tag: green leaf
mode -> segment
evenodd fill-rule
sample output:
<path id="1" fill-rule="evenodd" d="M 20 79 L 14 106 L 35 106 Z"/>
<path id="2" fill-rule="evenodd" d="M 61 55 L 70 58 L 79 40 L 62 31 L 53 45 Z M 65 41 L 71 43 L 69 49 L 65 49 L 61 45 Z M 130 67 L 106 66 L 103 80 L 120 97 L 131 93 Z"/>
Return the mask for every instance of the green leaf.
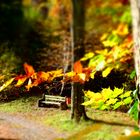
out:
<path id="1" fill-rule="evenodd" d="M 130 79 L 134 79 L 136 75 L 136 71 L 134 70 L 133 70 L 130 75 Z"/>
<path id="2" fill-rule="evenodd" d="M 109 109 L 110 108 L 106 105 L 104 104 L 98 109 L 103 110 Z"/>
<path id="3" fill-rule="evenodd" d="M 137 88 L 133 91 L 133 95 L 135 99 L 137 98 L 138 94 L 138 88 Z"/>
<path id="4" fill-rule="evenodd" d="M 126 97 L 130 96 L 132 91 L 128 91 L 118 97 L 120 97 L 122 99 Z"/>
<path id="5" fill-rule="evenodd" d="M 131 116 L 133 117 L 131 118 L 135 118 L 133 119 L 137 121 L 138 119 L 138 100 L 136 100 L 131 108 L 130 108 L 128 112 L 130 115 Z"/>
<path id="6" fill-rule="evenodd" d="M 132 102 L 132 97 L 128 97 L 122 101 L 126 104 L 128 104 Z"/>
<path id="7" fill-rule="evenodd" d="M 123 105 L 123 102 L 121 101 L 119 102 L 118 102 L 113 106 L 113 110 L 117 109 L 118 108 L 122 105 Z"/>

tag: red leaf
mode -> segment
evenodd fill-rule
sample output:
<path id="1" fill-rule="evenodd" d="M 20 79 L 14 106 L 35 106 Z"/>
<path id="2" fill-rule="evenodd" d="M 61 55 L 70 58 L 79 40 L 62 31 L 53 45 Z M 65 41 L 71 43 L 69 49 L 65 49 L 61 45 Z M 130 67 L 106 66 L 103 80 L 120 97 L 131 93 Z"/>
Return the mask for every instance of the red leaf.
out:
<path id="1" fill-rule="evenodd" d="M 24 69 L 26 73 L 27 76 L 29 77 L 35 73 L 35 72 L 34 68 L 30 65 L 26 63 L 24 63 Z"/>
<path id="2" fill-rule="evenodd" d="M 82 73 L 83 67 L 80 61 L 78 61 L 74 63 L 74 72 L 78 73 Z"/>

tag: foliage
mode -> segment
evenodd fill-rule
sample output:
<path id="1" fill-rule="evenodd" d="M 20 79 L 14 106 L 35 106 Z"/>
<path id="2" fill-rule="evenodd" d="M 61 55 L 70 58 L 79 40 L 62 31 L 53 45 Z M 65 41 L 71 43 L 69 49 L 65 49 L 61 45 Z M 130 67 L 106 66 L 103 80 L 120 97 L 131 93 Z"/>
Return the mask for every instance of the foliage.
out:
<path id="1" fill-rule="evenodd" d="M 102 71 L 102 75 L 103 77 L 107 77 L 107 76 L 111 71 L 113 69 L 125 70 L 127 74 L 128 73 L 132 73 L 131 72 L 133 69 L 133 57 L 132 55 L 133 51 L 132 46 L 133 42 L 131 34 L 129 32 L 128 24 L 120 23 L 117 28 L 118 29 L 114 30 L 110 33 L 104 33 L 101 37 L 100 39 L 104 46 L 104 49 L 102 50 L 95 50 L 95 54 L 90 52 L 84 56 L 81 60 L 82 61 L 84 61 L 89 60 L 88 67 L 92 69 L 92 77 L 94 77 L 93 74 L 97 71 Z"/>
<path id="2" fill-rule="evenodd" d="M 79 82 L 83 84 L 84 82 L 88 80 L 91 72 L 92 71 L 88 68 L 83 68 L 82 63 L 81 65 L 80 61 L 76 61 L 74 65 L 74 72 L 69 72 L 65 74 L 62 71 L 62 69 L 60 69 L 52 71 L 45 72 L 43 71 L 35 72 L 34 68 L 30 65 L 26 63 L 23 64 L 25 73 L 23 76 L 22 74 L 12 78 L 4 83 L 0 88 L 0 92 L 6 88 L 14 81 L 16 82 L 15 86 L 18 87 L 22 86 L 27 80 L 27 85 L 25 85 L 26 89 L 29 90 L 33 87 L 38 85 L 44 82 L 50 83 L 52 82 L 54 78 L 59 77 L 65 76 L 65 78 L 63 82 L 71 81 L 75 82 Z"/>
<path id="3" fill-rule="evenodd" d="M 85 91 L 84 94 L 85 92 L 85 96 L 87 100 L 88 101 L 86 101 L 82 104 L 86 106 L 91 106 L 93 108 L 103 110 L 115 110 L 122 106 L 128 105 L 133 102 L 131 94 L 132 91 L 126 91 L 125 93 L 124 89 L 114 88 L 116 89 L 112 90 L 109 88 L 104 88 L 100 93 L 96 93 L 89 91 Z"/>
<path id="4" fill-rule="evenodd" d="M 16 55 L 14 51 L 10 48 L 9 47 L 9 43 L 4 43 L 0 45 L 0 73 L 1 75 L 10 76 L 7 78 L 11 77 L 10 75 L 18 71 L 19 65 L 21 63 L 21 59 L 17 56 Z"/>
<path id="5" fill-rule="evenodd" d="M 133 92 L 134 99 L 133 104 L 129 110 L 128 113 L 131 115 L 129 116 L 133 116 L 131 117 L 135 119 L 134 120 L 138 121 L 138 89 L 135 89 Z"/>

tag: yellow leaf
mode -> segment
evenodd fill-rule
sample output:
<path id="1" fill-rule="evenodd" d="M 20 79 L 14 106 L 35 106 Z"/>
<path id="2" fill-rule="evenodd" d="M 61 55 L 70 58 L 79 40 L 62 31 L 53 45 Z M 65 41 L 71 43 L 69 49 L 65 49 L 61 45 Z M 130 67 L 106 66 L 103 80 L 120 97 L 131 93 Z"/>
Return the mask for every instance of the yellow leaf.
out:
<path id="1" fill-rule="evenodd" d="M 116 103 L 118 99 L 111 99 L 106 102 L 108 104 L 106 105 L 111 105 L 112 103 L 112 105 Z"/>
<path id="2" fill-rule="evenodd" d="M 82 105 L 87 106 L 92 105 L 94 102 L 94 100 L 90 99 L 92 100 L 87 101 L 83 103 L 82 104 Z"/>
<path id="3" fill-rule="evenodd" d="M 5 82 L 0 88 L 0 92 L 3 90 L 13 82 L 15 78 L 11 78 L 11 79 Z"/>
<path id="4" fill-rule="evenodd" d="M 81 80 L 85 81 L 86 80 L 86 76 L 85 73 L 81 73 L 77 75 L 79 76 Z"/>
<path id="5" fill-rule="evenodd" d="M 107 77 L 109 73 L 110 73 L 113 68 L 111 67 L 106 68 L 102 73 L 102 76 L 105 77 Z"/>
<path id="6" fill-rule="evenodd" d="M 118 27 L 116 31 L 117 34 L 123 36 L 127 35 L 129 33 L 128 26 L 129 25 L 121 23 Z"/>
<path id="7" fill-rule="evenodd" d="M 94 55 L 94 53 L 92 52 L 90 52 L 86 54 L 85 55 L 82 59 L 81 57 L 81 61 L 85 61 L 93 57 Z"/>
<path id="8" fill-rule="evenodd" d="M 23 85 L 27 78 L 25 75 L 25 77 L 23 76 L 22 78 L 18 79 L 18 81 L 16 85 L 14 86 L 18 87 L 22 85 Z"/>
<path id="9" fill-rule="evenodd" d="M 74 72 L 69 72 L 65 74 L 67 75 L 65 76 L 71 77 L 75 76 L 76 73 Z"/>
<path id="10" fill-rule="evenodd" d="M 100 41 L 106 40 L 105 39 L 107 38 L 108 34 L 106 33 L 105 33 L 101 36 Z"/>
<path id="11" fill-rule="evenodd" d="M 90 75 L 91 78 L 94 79 L 94 74 L 95 76 L 96 71 L 93 71 Z"/>

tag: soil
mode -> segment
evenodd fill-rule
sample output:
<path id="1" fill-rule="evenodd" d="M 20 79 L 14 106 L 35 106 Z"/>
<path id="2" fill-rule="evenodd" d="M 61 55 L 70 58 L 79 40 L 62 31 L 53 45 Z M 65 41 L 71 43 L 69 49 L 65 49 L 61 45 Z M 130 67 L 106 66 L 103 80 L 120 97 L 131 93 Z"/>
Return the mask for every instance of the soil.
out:
<path id="1" fill-rule="evenodd" d="M 57 139 L 66 137 L 66 135 L 65 134 L 61 134 L 57 132 L 54 128 L 43 126 L 43 125 L 36 122 L 32 120 L 27 119 L 27 118 L 20 115 L 16 115 L 7 113 L 0 112 L 0 140 L 55 140 Z"/>

